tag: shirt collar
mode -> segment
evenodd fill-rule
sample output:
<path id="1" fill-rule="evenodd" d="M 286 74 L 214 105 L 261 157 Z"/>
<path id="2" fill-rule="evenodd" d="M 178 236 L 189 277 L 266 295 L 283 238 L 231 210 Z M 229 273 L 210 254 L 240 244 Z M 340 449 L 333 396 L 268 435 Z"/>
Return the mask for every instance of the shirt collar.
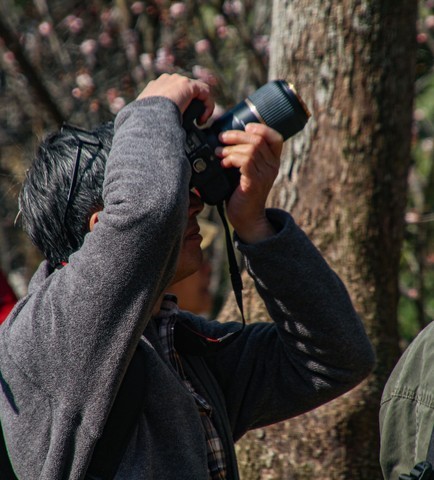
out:
<path id="1" fill-rule="evenodd" d="M 161 303 L 160 309 L 155 318 L 158 319 L 167 318 L 171 316 L 179 314 L 179 307 L 177 303 L 177 297 L 172 294 L 165 294 Z"/>

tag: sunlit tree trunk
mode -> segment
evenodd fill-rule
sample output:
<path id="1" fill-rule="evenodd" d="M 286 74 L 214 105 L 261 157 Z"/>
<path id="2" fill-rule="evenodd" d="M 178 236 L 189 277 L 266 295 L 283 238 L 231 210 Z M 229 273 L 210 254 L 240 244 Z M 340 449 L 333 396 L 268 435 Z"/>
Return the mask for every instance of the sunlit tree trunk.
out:
<path id="1" fill-rule="evenodd" d="M 397 317 L 399 260 L 403 234 L 410 147 L 416 37 L 416 1 L 400 0 L 371 1 L 367 0 L 274 0 L 270 78 L 283 78 L 294 82 L 313 114 L 305 131 L 287 143 L 280 176 L 275 186 L 272 203 L 289 210 L 345 282 L 377 352 L 378 366 L 368 380 L 348 394 L 314 411 L 293 420 L 250 433 L 237 446 L 243 479 L 328 479 L 369 480 L 382 478 L 378 463 L 379 437 L 377 417 L 381 392 L 385 381 L 398 355 Z M 251 321 L 264 318 L 263 309 L 248 284 L 245 291 L 246 307 Z M 235 312 L 231 303 L 226 306 L 226 313 Z"/>

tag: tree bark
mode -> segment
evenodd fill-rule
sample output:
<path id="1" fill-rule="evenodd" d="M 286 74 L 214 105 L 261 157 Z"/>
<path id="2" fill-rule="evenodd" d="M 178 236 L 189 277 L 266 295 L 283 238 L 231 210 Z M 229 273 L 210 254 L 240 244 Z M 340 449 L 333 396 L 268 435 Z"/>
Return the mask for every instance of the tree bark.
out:
<path id="1" fill-rule="evenodd" d="M 294 82 L 312 112 L 312 117 L 303 132 L 286 143 L 280 175 L 273 191 L 271 204 L 289 210 L 346 284 L 356 308 L 363 320 L 377 353 L 377 367 L 368 380 L 348 394 L 301 417 L 250 433 L 237 446 L 242 479 L 328 479 L 369 480 L 382 478 L 378 462 L 379 448 L 378 412 L 382 389 L 399 353 L 397 326 L 398 280 L 400 253 L 403 236 L 410 149 L 415 66 L 417 1 L 383 0 L 379 2 L 364 0 L 274 0 L 270 78 L 283 78 Z M 248 319 L 257 321 L 265 318 L 264 309 L 253 292 L 251 283 L 247 282 L 244 294 Z M 236 310 L 231 299 L 223 314 L 232 315 Z"/>

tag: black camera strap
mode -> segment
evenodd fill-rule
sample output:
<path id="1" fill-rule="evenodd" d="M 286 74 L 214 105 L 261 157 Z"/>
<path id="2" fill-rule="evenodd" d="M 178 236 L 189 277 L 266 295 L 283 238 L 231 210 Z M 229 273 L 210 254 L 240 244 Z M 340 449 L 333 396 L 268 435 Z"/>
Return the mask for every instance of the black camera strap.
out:
<path id="1" fill-rule="evenodd" d="M 229 269 L 232 286 L 237 304 L 240 311 L 243 325 L 242 328 L 244 328 L 246 323 L 245 321 L 242 297 L 243 284 L 233 245 L 232 238 L 227 219 L 226 218 L 223 202 L 219 202 L 216 206 L 220 217 L 222 221 L 225 232 L 226 245 L 229 265 Z"/>

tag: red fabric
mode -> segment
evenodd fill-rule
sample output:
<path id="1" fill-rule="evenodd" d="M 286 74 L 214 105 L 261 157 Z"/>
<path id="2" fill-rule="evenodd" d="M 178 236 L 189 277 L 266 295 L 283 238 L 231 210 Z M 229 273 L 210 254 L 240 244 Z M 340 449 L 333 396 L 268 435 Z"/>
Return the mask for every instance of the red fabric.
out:
<path id="1" fill-rule="evenodd" d="M 0 270 L 0 325 L 4 321 L 14 306 L 17 301 L 17 298 L 14 292 L 8 283 L 7 279 L 4 274 Z"/>

